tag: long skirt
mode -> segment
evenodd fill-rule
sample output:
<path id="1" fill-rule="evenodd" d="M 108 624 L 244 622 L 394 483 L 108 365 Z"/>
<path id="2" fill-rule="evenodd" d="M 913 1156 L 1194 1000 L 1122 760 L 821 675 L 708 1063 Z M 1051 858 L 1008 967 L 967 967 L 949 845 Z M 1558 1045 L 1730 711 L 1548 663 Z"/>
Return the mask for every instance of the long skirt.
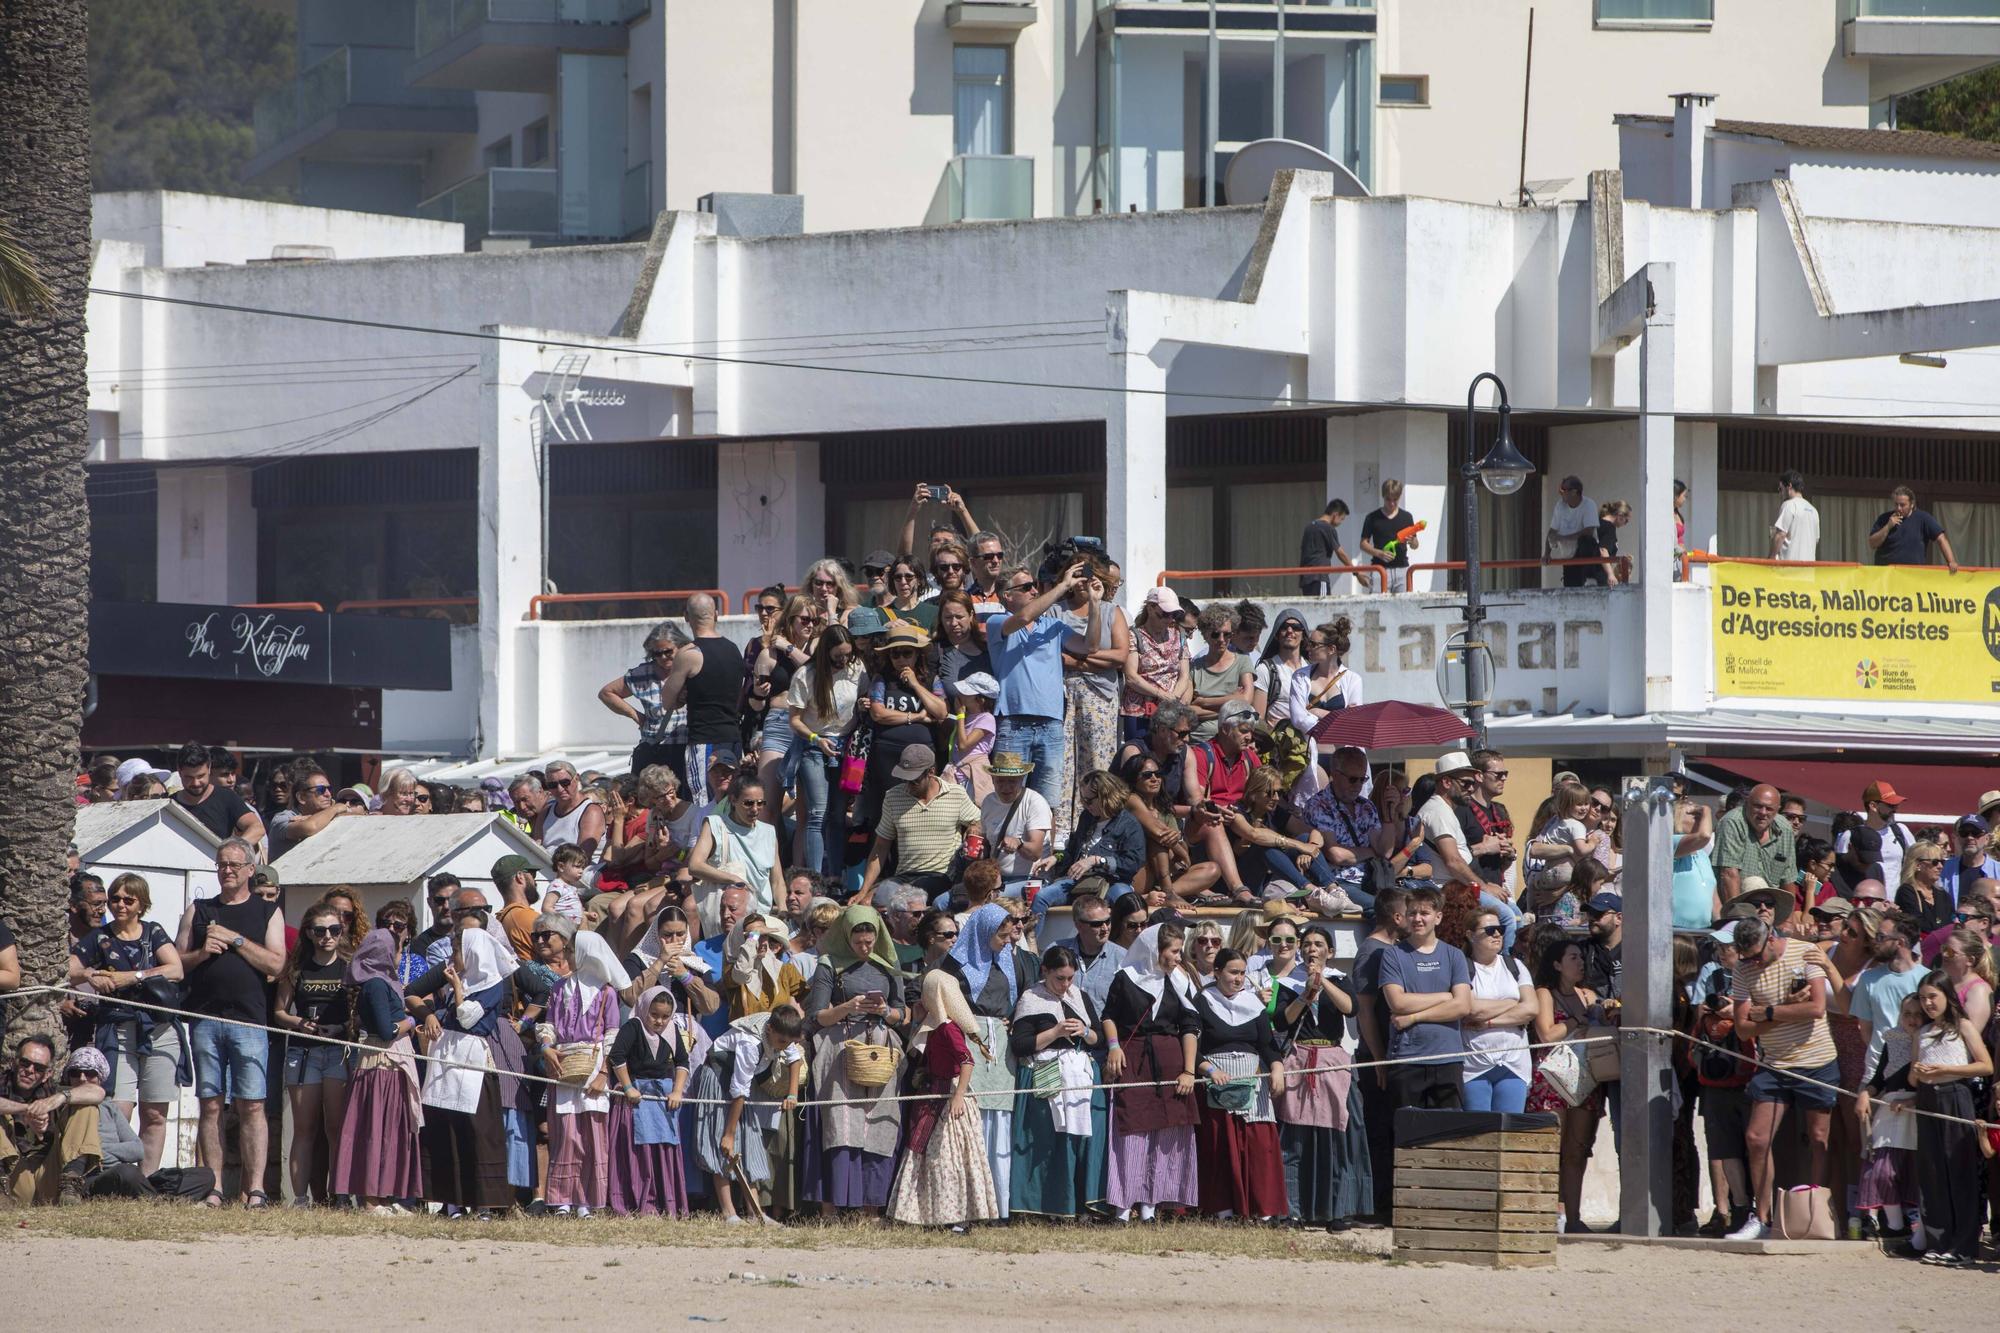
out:
<path id="1" fill-rule="evenodd" d="M 1207 1105 L 1204 1099 L 1197 1128 L 1202 1212 L 1212 1216 L 1229 1212 L 1240 1218 L 1282 1217 L 1289 1212 L 1282 1155 L 1275 1122 L 1256 1122 Z"/>
<path id="2" fill-rule="evenodd" d="M 1343 1131 L 1313 1126 L 1281 1125 L 1279 1129 L 1286 1189 L 1292 1217 L 1309 1225 L 1367 1215 L 1374 1211 L 1374 1180 L 1359 1077 L 1349 1089 L 1347 1128 Z"/>
<path id="3" fill-rule="evenodd" d="M 681 1148 L 674 1143 L 640 1144 L 636 1142 L 633 1107 L 621 1097 L 614 1097 L 609 1114 L 609 1164 L 608 1205 L 618 1215 L 647 1214 L 681 1217 L 688 1212 Z"/>
<path id="4" fill-rule="evenodd" d="M 1194 1208 L 1202 1201 L 1201 1178 L 1196 1147 L 1196 1126 L 1172 1126 L 1144 1134 L 1117 1134 L 1114 1129 L 1109 1145 L 1106 1196 L 1111 1207 L 1122 1210 L 1141 1205 Z"/>
<path id="5" fill-rule="evenodd" d="M 1054 807 L 1052 836 L 1065 837 L 1074 827 L 1076 815 L 1081 806 L 1079 787 L 1084 777 L 1094 771 L 1110 769 L 1122 736 L 1116 697 L 1106 697 L 1090 687 L 1080 676 L 1071 675 L 1064 680 L 1067 699 L 1066 740 L 1062 758 L 1060 800 Z"/>
<path id="6" fill-rule="evenodd" d="M 728 1110 L 721 1073 L 714 1063 L 705 1061 L 694 1077 L 689 1098 L 698 1104 L 692 1145 L 696 1165 L 710 1176 L 733 1180 L 731 1169 L 720 1144 L 726 1127 Z M 772 1177 L 772 1167 L 756 1103 L 747 1101 L 740 1114 L 733 1149 L 749 1181 L 756 1185 L 767 1185 Z"/>
<path id="7" fill-rule="evenodd" d="M 970 1048 L 974 1068 L 970 1084 L 971 1102 L 980 1113 L 986 1155 L 998 1202 L 998 1217 L 1003 1220 L 1010 1215 L 1014 1110 L 1016 1103 L 1017 1072 L 1008 1052 L 1008 1027 L 1002 1019 L 982 1015 L 977 1018 L 980 1034 L 994 1054 L 991 1059 L 976 1046 Z"/>
<path id="8" fill-rule="evenodd" d="M 1107 1143 L 1111 1143 L 1109 1095 L 1102 1087 L 1091 1094 L 1091 1134 L 1087 1137 L 1060 1133 L 1054 1126 L 1049 1101 L 1029 1094 L 1018 1097 L 1012 1118 L 1011 1205 L 1013 1213 L 1077 1218 L 1103 1206 L 1106 1198 Z M 1017 1088 L 1032 1090 L 1032 1066 L 1022 1065 L 1017 1074 Z"/>
<path id="9" fill-rule="evenodd" d="M 469 1208 L 502 1209 L 509 1207 L 514 1197 L 506 1176 L 506 1149 L 497 1078 L 489 1072 L 484 1076 L 476 1111 L 468 1113 L 426 1105 L 420 1139 L 424 1157 L 422 1197 L 438 1203 Z"/>
<path id="10" fill-rule="evenodd" d="M 537 1139 L 536 1126 L 540 1113 L 540 1107 L 532 1114 L 518 1106 L 507 1106 L 503 1112 L 507 1161 L 506 1174 L 510 1185 L 518 1189 L 534 1190 L 537 1182 Z"/>
<path id="11" fill-rule="evenodd" d="M 423 1192 L 423 1160 L 408 1077 L 395 1065 L 359 1070 L 352 1077 L 331 1178 L 333 1192 L 371 1198 L 398 1199 L 417 1197 Z"/>
<path id="12" fill-rule="evenodd" d="M 894 1222 L 920 1226 L 947 1226 L 994 1219 L 1001 1215 L 993 1178 L 982 1136 L 980 1117 L 968 1103 L 966 1114 L 945 1117 L 941 1108 L 924 1152 L 906 1152 L 894 1179 L 886 1214 Z"/>
<path id="13" fill-rule="evenodd" d="M 551 1144 L 545 1201 L 552 1206 L 585 1206 L 599 1209 L 609 1203 L 608 1112 L 579 1112 L 549 1115 Z"/>

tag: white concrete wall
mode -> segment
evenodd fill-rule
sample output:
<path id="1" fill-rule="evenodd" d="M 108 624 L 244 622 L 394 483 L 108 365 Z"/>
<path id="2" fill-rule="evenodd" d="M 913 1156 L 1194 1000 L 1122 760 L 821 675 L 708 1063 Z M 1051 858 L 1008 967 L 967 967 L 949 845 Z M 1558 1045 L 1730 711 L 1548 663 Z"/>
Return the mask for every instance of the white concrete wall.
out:
<path id="1" fill-rule="evenodd" d="M 1581 198 L 1589 171 L 1617 160 L 1616 113 L 1664 111 L 1672 92 L 1719 92 L 1718 115 L 1728 118 L 1866 127 L 1869 101 L 1867 64 L 1840 55 L 1836 7 L 1830 0 L 1762 0 L 1716 4 L 1712 30 L 1598 30 L 1593 0 L 1404 0 L 1382 7 L 1376 69 L 1387 73 L 1430 76 L 1430 107 L 1377 109 L 1377 194 L 1424 194 L 1487 203 L 1513 200 L 1520 173 L 1522 87 L 1528 8 L 1537 11 L 1526 164 L 1527 179 L 1570 178 L 1559 197 Z"/>
<path id="2" fill-rule="evenodd" d="M 335 209 L 326 209 L 173 191 L 127 191 L 93 195 L 92 239 L 128 241 L 143 247 L 147 267 L 177 268 L 269 260 L 275 246 L 300 244 L 330 246 L 338 260 L 455 253 L 463 249 L 463 228 L 459 224 Z"/>
<path id="3" fill-rule="evenodd" d="M 408 755 L 437 754 L 468 757 L 478 752 L 480 675 L 478 627 L 455 624 L 450 633 L 451 690 L 447 691 L 383 690 L 381 696 L 382 747 L 385 751 Z"/>
<path id="4" fill-rule="evenodd" d="M 248 470 L 240 468 L 161 469 L 157 478 L 157 594 L 160 601 L 219 604 L 243 603 L 257 600 L 257 525 Z"/>

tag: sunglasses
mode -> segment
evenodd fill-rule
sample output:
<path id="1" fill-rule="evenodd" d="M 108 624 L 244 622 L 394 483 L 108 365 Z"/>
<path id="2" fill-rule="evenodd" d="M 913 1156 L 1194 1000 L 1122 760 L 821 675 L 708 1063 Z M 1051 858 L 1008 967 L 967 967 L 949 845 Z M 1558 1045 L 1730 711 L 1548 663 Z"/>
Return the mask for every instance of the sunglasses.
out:
<path id="1" fill-rule="evenodd" d="M 1151 769 L 1147 770 L 1143 770 L 1137 775 L 1140 780 L 1157 780 L 1162 778 L 1162 772 L 1157 769 Z"/>
<path id="2" fill-rule="evenodd" d="M 417 792 L 413 798 L 415 803 L 420 804 L 429 804 L 432 798 L 428 792 Z"/>
<path id="3" fill-rule="evenodd" d="M 1481 935 L 1491 937 L 1504 935 L 1504 927 L 1497 925 L 1479 927 L 1479 932 Z"/>
<path id="4" fill-rule="evenodd" d="M 451 903 L 451 899 L 449 895 L 430 899 L 429 904 L 432 908 L 434 913 L 440 914 L 449 910 Z"/>
<path id="5" fill-rule="evenodd" d="M 1611 812 L 1613 808 L 1610 804 L 1594 800 L 1590 802 L 1591 808 L 1603 813 L 1607 813 Z"/>
<path id="6" fill-rule="evenodd" d="M 1108 929 L 1110 925 L 1110 917 L 1078 920 L 1074 923 L 1080 928 Z"/>
<path id="7" fill-rule="evenodd" d="M 673 657 L 675 653 L 675 649 L 667 648 L 669 649 L 657 649 L 649 650 L 648 655 L 651 658 L 664 659 L 669 659 Z"/>
<path id="8" fill-rule="evenodd" d="M 976 558 L 982 561 L 989 562 L 999 561 L 1003 559 L 1005 555 L 1004 551 L 980 552 Z"/>
<path id="9" fill-rule="evenodd" d="M 907 571 L 899 571 L 891 576 L 892 580 L 896 582 L 914 582 L 918 581 L 918 575 L 913 572 Z"/>
<path id="10" fill-rule="evenodd" d="M 756 610 L 759 615 L 770 615 L 778 613 L 782 608 L 775 604 L 761 604 L 757 606 Z"/>
<path id="11" fill-rule="evenodd" d="M 1486 770 L 1486 775 L 1495 779 L 1504 780 L 1508 778 L 1510 774 L 1508 770 Z"/>
<path id="12" fill-rule="evenodd" d="M 336 926 L 325 926 L 323 927 L 310 927 L 307 932 L 310 936 L 321 938 L 337 938 L 342 932 L 341 928 Z"/>
<path id="13" fill-rule="evenodd" d="M 365 808 L 366 802 L 361 798 L 357 796 L 350 796 L 341 799 L 340 803 L 345 806 L 356 808 Z"/>
<path id="14" fill-rule="evenodd" d="M 1286 945 L 1297 945 L 1299 937 L 1295 935 L 1282 935 L 1274 934 L 1268 937 L 1268 943 L 1273 946 Z"/>
<path id="15" fill-rule="evenodd" d="M 963 563 L 953 562 L 938 562 L 933 564 L 933 571 L 940 573 L 946 573 L 963 571 L 966 567 Z"/>
<path id="16" fill-rule="evenodd" d="M 1031 592 L 1038 586 L 1032 581 L 1010 585 L 1002 591 L 1010 593 L 1024 593 Z"/>
<path id="17" fill-rule="evenodd" d="M 305 790 L 311 794 L 321 796 L 330 795 L 333 789 L 327 784 L 322 783 L 305 788 Z"/>
<path id="18" fill-rule="evenodd" d="M 551 790 L 565 790 L 575 786 L 575 780 L 568 778 L 552 779 L 546 784 Z"/>
<path id="19" fill-rule="evenodd" d="M 39 1072 L 46 1072 L 50 1067 L 49 1063 L 30 1060 L 26 1057 L 16 1056 L 16 1066 L 24 1071 Z"/>
<path id="20" fill-rule="evenodd" d="M 385 924 L 383 928 L 394 934 L 409 934 L 413 928 L 411 924 L 398 921 Z"/>
<path id="21" fill-rule="evenodd" d="M 137 905 L 139 900 L 134 896 L 123 894 L 111 895 L 107 900 L 109 904 L 114 905 L 126 904 L 131 905 Z"/>
<path id="22" fill-rule="evenodd" d="M 552 939 L 563 938 L 561 932 L 550 930 L 531 932 L 530 938 L 532 943 L 540 943 Z"/>

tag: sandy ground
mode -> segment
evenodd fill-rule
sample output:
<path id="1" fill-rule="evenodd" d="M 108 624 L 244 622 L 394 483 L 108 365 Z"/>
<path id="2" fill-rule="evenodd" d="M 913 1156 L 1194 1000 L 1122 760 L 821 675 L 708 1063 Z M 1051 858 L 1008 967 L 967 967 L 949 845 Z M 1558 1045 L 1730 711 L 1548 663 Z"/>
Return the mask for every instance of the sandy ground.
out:
<path id="1" fill-rule="evenodd" d="M 209 1236 L 181 1242 L 106 1240 L 36 1234 L 17 1220 L 0 1238 L 0 1266 L 15 1307 L 85 1315 L 91 1328 L 160 1327 L 163 1312 L 198 1313 L 202 1327 L 515 1328 L 529 1311 L 536 1326 L 665 1327 L 719 1323 L 770 1329 L 1145 1327 L 1149 1328 L 1296 1327 L 1614 1330 L 1737 1326 L 1755 1309 L 1780 1317 L 1785 1299 L 1815 1292 L 1814 1329 L 1926 1330 L 1989 1327 L 1994 1270 L 1941 1271 L 1887 1258 L 1856 1244 L 1826 1256 L 1733 1256 L 1668 1249 L 1565 1247 L 1557 1270 L 1495 1272 L 1360 1259 L 1233 1259 L 1191 1255 L 1007 1254 L 945 1249 L 645 1248 L 351 1236 L 343 1237 Z"/>

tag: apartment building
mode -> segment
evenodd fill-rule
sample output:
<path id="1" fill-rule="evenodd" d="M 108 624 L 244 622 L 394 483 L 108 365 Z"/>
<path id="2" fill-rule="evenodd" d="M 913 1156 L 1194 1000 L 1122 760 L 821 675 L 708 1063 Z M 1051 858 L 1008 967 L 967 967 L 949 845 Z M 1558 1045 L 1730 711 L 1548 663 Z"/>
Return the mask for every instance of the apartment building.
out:
<path id="1" fill-rule="evenodd" d="M 1227 202 L 1227 167 L 1246 143 L 1288 138 L 1346 170 L 1365 191 L 1493 203 L 1580 197 L 1589 168 L 1616 157 L 1614 114 L 1692 90 L 1722 93 L 1743 120 L 1856 128 L 1890 122 L 1896 96 L 2000 59 L 2000 0 L 995 0 L 298 0 L 298 79 L 259 105 L 250 182 L 291 184 L 304 204 L 462 221 L 473 246 L 492 236 L 539 244 L 620 239 L 643 232 L 657 213 L 727 194 L 794 196 L 748 228 L 831 230 L 1194 207 Z"/>

